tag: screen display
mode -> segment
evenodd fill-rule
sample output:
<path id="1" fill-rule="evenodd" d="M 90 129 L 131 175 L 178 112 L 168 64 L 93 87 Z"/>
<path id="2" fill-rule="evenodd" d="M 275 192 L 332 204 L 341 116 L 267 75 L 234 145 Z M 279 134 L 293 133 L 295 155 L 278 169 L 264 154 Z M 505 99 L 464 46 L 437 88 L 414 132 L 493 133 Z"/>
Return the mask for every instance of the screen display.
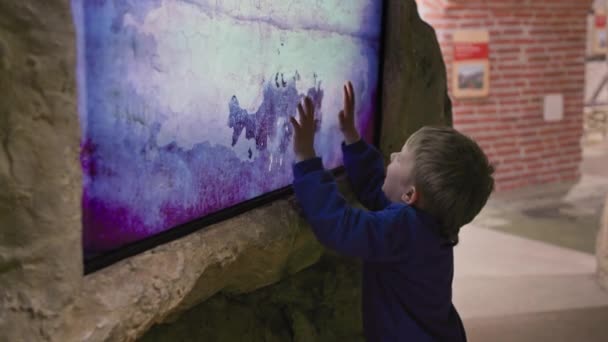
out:
<path id="1" fill-rule="evenodd" d="M 338 127 L 338 113 L 343 104 L 343 85 L 348 79 L 353 82 L 357 99 L 356 117 L 359 131 L 370 143 L 373 138 L 378 95 L 382 16 L 382 1 L 368 0 L 72 0 L 78 43 L 79 112 L 82 132 L 81 161 L 84 175 L 83 194 L 83 246 L 86 258 L 97 256 L 222 211 L 287 186 L 292 182 L 293 146 L 289 116 L 296 115 L 296 105 L 302 97 L 309 96 L 313 99 L 319 124 L 315 145 L 327 168 L 341 167 L 341 134 Z"/>

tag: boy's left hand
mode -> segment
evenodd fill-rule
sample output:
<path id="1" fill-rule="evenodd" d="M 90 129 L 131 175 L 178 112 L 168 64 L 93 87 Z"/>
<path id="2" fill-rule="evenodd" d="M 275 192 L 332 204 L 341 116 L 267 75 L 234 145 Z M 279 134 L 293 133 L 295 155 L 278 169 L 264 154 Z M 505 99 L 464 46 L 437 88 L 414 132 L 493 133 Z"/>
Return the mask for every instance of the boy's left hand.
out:
<path id="1" fill-rule="evenodd" d="M 297 163 L 298 162 L 314 158 L 316 157 L 314 146 L 315 125 L 314 110 L 314 106 L 312 101 L 309 97 L 305 97 L 303 103 L 299 103 L 297 107 L 300 119 L 299 122 L 293 116 L 289 117 L 294 129 L 294 150 Z"/>

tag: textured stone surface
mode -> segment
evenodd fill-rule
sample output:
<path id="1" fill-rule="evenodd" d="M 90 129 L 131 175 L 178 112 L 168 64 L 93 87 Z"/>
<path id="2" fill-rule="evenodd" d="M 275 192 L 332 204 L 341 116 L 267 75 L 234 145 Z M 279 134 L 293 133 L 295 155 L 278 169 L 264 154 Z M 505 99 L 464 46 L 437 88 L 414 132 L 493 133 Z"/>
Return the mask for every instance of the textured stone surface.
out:
<path id="1" fill-rule="evenodd" d="M 81 178 L 78 157 L 79 130 L 75 94 L 75 47 L 69 2 L 65 0 L 43 1 L 0 1 L 0 231 L 0 341 L 35 341 L 48 339 L 57 332 L 62 310 L 70 305 L 73 300 L 72 294 L 80 287 L 82 268 L 80 218 L 80 196 Z"/>
<path id="2" fill-rule="evenodd" d="M 605 204 L 604 206 L 600 229 L 597 240 L 597 247 L 596 252 L 598 264 L 598 279 L 601 286 L 608 292 L 608 196 L 606 196 Z"/>
<path id="3" fill-rule="evenodd" d="M 407 137 L 424 125 L 452 125 L 451 102 L 447 94 L 446 69 L 438 42 L 433 29 L 426 23 L 421 20 L 414 1 L 399 1 L 394 0 L 385 2 L 388 7 L 387 14 L 384 69 L 383 98 L 382 137 L 380 146 L 386 158 L 393 152 L 401 149 Z"/>
<path id="4" fill-rule="evenodd" d="M 183 315 L 175 324 L 159 327 L 145 337 L 150 340 L 174 336 L 187 338 L 183 330 L 214 340 L 229 340 L 230 334 L 257 334 L 268 340 L 356 340 L 361 333 L 359 308 L 358 267 L 353 262 L 330 256 L 313 266 L 324 253 L 288 199 L 278 201 L 123 261 L 83 278 L 80 215 L 81 176 L 78 160 L 79 131 L 75 82 L 75 39 L 68 0 L 24 1 L 0 1 L 0 165 L 0 341 L 127 341 L 137 339 L 154 324 L 174 320 L 185 310 L 207 300 L 188 315 Z M 449 104 L 445 99 L 445 68 L 432 30 L 418 18 L 414 2 L 392 0 L 388 2 L 388 40 L 383 103 L 384 117 L 382 146 L 387 154 L 401 147 L 407 136 L 423 124 L 450 123 Z M 205 316 L 206 331 L 199 326 L 198 315 Z M 244 323 L 263 327 L 249 330 Z"/>
<path id="5" fill-rule="evenodd" d="M 321 254 L 321 248 L 287 201 L 279 201 L 250 212 L 126 260 L 85 277 L 81 292 L 63 321 L 67 340 L 104 341 L 131 340 L 145 332 L 152 324 L 164 321 L 172 315 L 190 307 L 218 293 L 232 295 L 249 292 L 278 281 L 317 261 Z"/>
<path id="6" fill-rule="evenodd" d="M 358 262 L 333 255 L 325 255 L 319 263 L 277 284 L 246 295 L 232 296 L 221 294 L 185 313 L 175 323 L 156 326 L 141 339 L 142 342 L 177 341 L 303 341 L 363 341 L 361 325 L 360 298 L 360 266 Z"/>

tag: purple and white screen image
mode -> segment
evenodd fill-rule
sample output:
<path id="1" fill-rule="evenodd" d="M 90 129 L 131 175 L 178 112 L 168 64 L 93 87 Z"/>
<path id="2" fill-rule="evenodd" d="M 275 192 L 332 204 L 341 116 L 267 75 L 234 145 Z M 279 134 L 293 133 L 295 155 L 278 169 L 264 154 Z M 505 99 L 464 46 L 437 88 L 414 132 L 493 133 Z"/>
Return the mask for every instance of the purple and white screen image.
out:
<path id="1" fill-rule="evenodd" d="M 306 94 L 313 99 L 319 124 L 315 147 L 328 169 L 342 165 L 340 145 L 342 140 L 337 115 L 343 104 L 342 86 L 347 79 L 353 81 L 357 99 L 357 125 L 367 141 L 373 139 L 378 93 L 382 16 L 382 1 L 370 0 L 254 0 L 72 0 L 78 43 L 79 110 L 82 134 L 81 161 L 83 172 L 83 246 L 86 257 L 102 254 L 287 186 L 292 182 L 292 130 L 288 117 L 296 114 L 297 102 Z"/>

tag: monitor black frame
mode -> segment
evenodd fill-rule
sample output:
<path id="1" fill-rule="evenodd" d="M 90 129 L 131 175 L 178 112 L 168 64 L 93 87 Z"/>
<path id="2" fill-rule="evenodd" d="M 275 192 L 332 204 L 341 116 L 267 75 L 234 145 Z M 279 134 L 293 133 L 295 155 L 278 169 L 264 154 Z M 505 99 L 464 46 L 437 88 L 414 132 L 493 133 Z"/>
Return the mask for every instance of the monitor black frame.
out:
<path id="1" fill-rule="evenodd" d="M 170 228 L 162 232 L 132 243 L 127 244 L 116 249 L 88 258 L 84 258 L 84 275 L 90 274 L 125 259 L 186 236 L 220 222 L 234 217 L 277 200 L 293 195 L 293 187 L 291 185 L 263 194 L 255 198 L 245 201 L 183 224 Z M 382 114 L 384 72 L 387 21 L 387 1 L 382 0 L 382 5 L 378 79 L 376 111 L 374 118 L 374 130 L 373 145 L 379 148 L 382 125 Z M 337 177 L 344 173 L 344 167 L 340 166 L 331 171 Z"/>

